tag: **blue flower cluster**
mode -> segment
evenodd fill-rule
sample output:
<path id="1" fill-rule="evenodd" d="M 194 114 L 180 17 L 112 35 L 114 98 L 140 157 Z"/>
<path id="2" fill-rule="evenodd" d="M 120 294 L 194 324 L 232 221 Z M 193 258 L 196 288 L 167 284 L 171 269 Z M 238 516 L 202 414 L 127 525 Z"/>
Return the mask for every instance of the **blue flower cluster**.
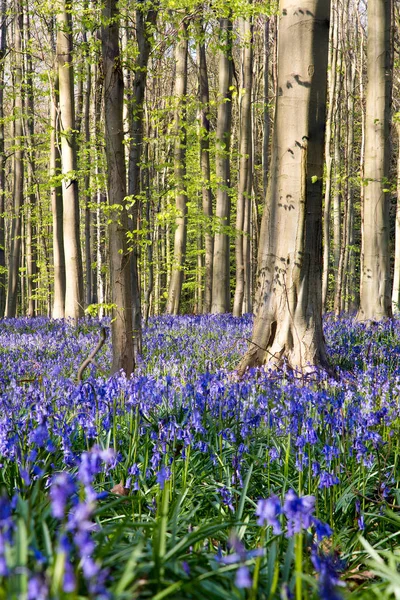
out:
<path id="1" fill-rule="evenodd" d="M 112 353 L 106 344 L 83 383 L 76 383 L 78 367 L 96 343 L 100 324 L 94 320 L 83 321 L 77 326 L 42 318 L 3 320 L 0 330 L 0 458 L 5 492 L 0 498 L 0 576 L 8 577 L 7 547 L 12 545 L 19 507 L 15 497 L 28 501 L 34 490 L 40 489 L 49 504 L 59 555 L 63 557 L 64 591 L 78 589 L 77 568 L 82 576 L 89 594 L 107 597 L 107 587 L 114 565 L 104 570 L 96 556 L 96 529 L 94 515 L 99 489 L 110 492 L 120 480 L 124 491 L 137 501 L 141 515 L 153 518 L 159 493 L 169 481 L 171 494 L 181 493 L 190 480 L 199 499 L 203 488 L 207 488 L 211 513 L 225 519 L 234 518 L 249 468 L 254 469 L 248 484 L 248 495 L 254 504 L 261 495 L 256 514 L 260 525 L 269 523 L 277 536 L 283 528 L 282 515 L 286 518 L 286 535 L 314 526 L 319 541 L 344 521 L 348 530 L 368 532 L 367 507 L 397 502 L 396 458 L 399 454 L 400 324 L 395 320 L 368 327 L 345 320 L 325 319 L 325 333 L 331 358 L 339 370 L 337 380 L 323 373 L 306 382 L 287 371 L 251 370 L 240 380 L 232 374 L 251 337 L 251 317 L 220 316 L 163 317 L 151 319 L 144 335 L 144 355 L 133 377 L 106 375 Z M 30 568 L 32 597 L 39 598 L 46 581 L 35 557 L 35 569 Z M 299 497 L 289 489 L 281 506 L 282 480 L 303 494 Z M 38 541 L 27 558 L 42 550 Z M 316 506 L 323 521 L 313 516 Z M 313 560 L 321 562 L 320 553 Z"/>

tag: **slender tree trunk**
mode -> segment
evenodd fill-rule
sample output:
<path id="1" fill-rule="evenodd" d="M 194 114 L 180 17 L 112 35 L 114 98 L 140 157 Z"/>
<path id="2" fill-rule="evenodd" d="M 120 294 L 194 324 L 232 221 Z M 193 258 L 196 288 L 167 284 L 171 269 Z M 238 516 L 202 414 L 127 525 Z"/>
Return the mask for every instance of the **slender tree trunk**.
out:
<path id="1" fill-rule="evenodd" d="M 211 313 L 212 295 L 213 263 L 214 239 L 212 223 L 213 213 L 213 196 L 211 184 L 210 159 L 210 124 L 208 116 L 210 108 L 209 87 L 208 74 L 204 36 L 202 21 L 198 23 L 198 29 L 199 41 L 197 49 L 199 76 L 200 123 L 200 162 L 202 177 L 202 200 L 203 212 L 206 222 L 204 230 L 205 262 L 203 313 Z"/>
<path id="2" fill-rule="evenodd" d="M 52 182 L 51 193 L 52 219 L 53 221 L 53 252 L 54 274 L 54 295 L 52 313 L 54 319 L 64 318 L 65 314 L 65 290 L 66 286 L 65 271 L 64 239 L 63 232 L 63 203 L 61 186 Z M 54 182 L 56 177 L 60 175 L 61 169 L 61 159 L 59 149 L 58 130 L 59 132 L 58 109 L 58 76 L 55 77 L 54 88 L 50 102 L 50 118 L 51 122 L 50 139 L 50 163 L 49 167 L 50 177 Z"/>
<path id="3" fill-rule="evenodd" d="M 336 103 L 336 89 L 340 75 L 337 68 L 338 48 L 338 29 L 337 8 L 335 0 L 331 7 L 331 31 L 330 68 L 328 72 L 328 107 L 326 125 L 325 154 L 326 175 L 325 178 L 325 194 L 324 209 L 323 230 L 324 234 L 323 255 L 322 294 L 322 300 L 323 306 L 325 309 L 328 293 L 329 272 L 330 250 L 330 229 L 331 207 L 332 174 L 333 160 L 331 151 L 332 129 L 334 110 Z"/>
<path id="4" fill-rule="evenodd" d="M 246 368 L 270 361 L 272 365 L 279 365 L 284 359 L 294 369 L 304 372 L 318 366 L 329 369 L 322 331 L 321 267 L 322 263 L 322 184 L 324 135 L 330 6 L 330 0 L 303 0 L 301 12 L 294 0 L 280 0 L 280 25 L 278 43 L 278 85 L 272 151 L 271 173 L 261 228 L 258 265 L 256 316 L 251 345 L 238 368 L 241 375 Z"/>
<path id="5" fill-rule="evenodd" d="M 5 59 L 7 47 L 7 37 L 6 0 L 1 0 L 0 9 L 0 33 L 1 37 L 0 42 L 0 319 L 4 316 L 6 301 L 6 273 L 5 250 L 5 226 L 4 222 L 6 175 L 5 171 L 6 161 L 5 148 L 4 115 L 4 81 Z"/>
<path id="6" fill-rule="evenodd" d="M 152 8 L 146 12 L 142 6 L 136 10 L 136 35 L 139 53 L 135 68 L 133 83 L 133 94 L 129 117 L 131 133 L 131 142 L 129 150 L 128 185 L 128 194 L 135 198 L 132 213 L 132 219 L 133 229 L 139 229 L 139 220 L 141 212 L 140 183 L 141 161 L 143 142 L 143 109 L 147 77 L 147 70 L 152 40 L 152 29 L 157 21 L 158 9 Z M 142 352 L 140 279 L 138 270 L 139 248 L 137 234 L 134 238 L 134 247 L 131 260 L 132 307 L 133 313 L 134 347 L 136 356 Z"/>
<path id="7" fill-rule="evenodd" d="M 337 277 L 341 245 L 341 213 L 342 181 L 342 158 L 340 149 L 341 131 L 341 123 L 342 113 L 339 96 L 337 99 L 338 104 L 336 112 L 334 138 L 334 174 L 335 184 L 333 198 L 333 263 L 335 278 L 336 280 Z"/>
<path id="8" fill-rule="evenodd" d="M 106 152 L 108 180 L 108 194 L 110 206 L 119 206 L 118 210 L 113 209 L 109 217 L 110 284 L 113 304 L 111 327 L 112 333 L 113 357 L 112 374 L 123 369 L 128 376 L 134 371 L 134 352 L 132 324 L 132 300 L 130 258 L 127 247 L 128 215 L 125 207 L 126 189 L 126 173 L 124 153 L 123 120 L 123 108 L 124 88 L 119 46 L 119 30 L 117 0 L 106 0 L 103 11 L 104 25 L 102 29 L 102 51 L 104 70 L 104 99 Z"/>
<path id="9" fill-rule="evenodd" d="M 355 86 L 356 78 L 355 57 L 353 52 L 350 52 L 347 67 L 347 111 L 348 117 L 347 140 L 347 158 L 346 199 L 347 207 L 344 225 L 346 233 L 346 243 L 345 247 L 343 271 L 344 287 L 346 291 L 345 298 L 341 298 L 342 307 L 347 313 L 355 301 L 356 292 L 355 287 L 355 277 L 353 256 L 354 252 L 354 188 L 353 184 L 354 172 L 354 124 L 355 102 Z"/>
<path id="10" fill-rule="evenodd" d="M 100 178 L 102 173 L 101 154 L 100 150 L 96 144 L 91 147 L 95 157 L 94 171 L 96 182 L 94 197 L 94 205 L 96 206 L 95 221 L 95 234 L 93 238 L 96 241 L 94 255 L 96 258 L 96 267 L 94 274 L 93 290 L 95 294 L 94 302 L 100 304 L 104 303 L 104 290 L 103 271 L 102 266 L 103 262 L 102 257 L 102 206 L 106 201 L 100 183 Z M 104 81 L 104 75 L 101 60 L 99 63 L 94 65 L 93 81 L 95 82 L 94 91 L 94 118 L 93 129 L 94 135 L 93 137 L 95 141 L 100 138 L 102 126 L 101 119 Z"/>
<path id="11" fill-rule="evenodd" d="M 146 143 L 145 150 L 145 161 L 146 167 L 142 174 L 144 183 L 143 186 L 146 196 L 146 241 L 147 265 L 148 275 L 147 284 L 144 295 L 144 304 L 143 319 L 145 326 L 147 326 L 150 310 L 151 299 L 154 287 L 154 262 L 153 247 L 155 238 L 154 231 L 154 225 L 152 221 L 151 199 L 150 190 L 149 145 L 150 144 Z M 147 137 L 150 138 L 149 125 L 148 127 Z"/>
<path id="12" fill-rule="evenodd" d="M 37 258 L 36 197 L 36 158 L 34 134 L 35 133 L 34 116 L 34 95 L 32 77 L 33 72 L 32 55 L 30 45 L 30 41 L 31 37 L 29 11 L 27 5 L 24 9 L 24 63 L 26 92 L 25 99 L 25 134 L 27 141 L 27 145 L 29 149 L 27 153 L 29 166 L 27 174 L 28 202 L 28 209 L 26 215 L 26 253 L 27 275 L 28 316 L 32 317 L 37 314 L 37 279 L 38 275 Z"/>
<path id="13" fill-rule="evenodd" d="M 367 183 L 364 193 L 362 232 L 362 265 L 360 285 L 360 308 L 357 316 L 358 320 L 378 320 L 391 315 L 389 232 L 389 197 L 387 192 L 390 162 L 389 149 L 389 133 L 391 90 L 390 40 L 391 34 L 391 0 L 375 0 L 368 3 L 367 71 L 368 77 L 366 96 L 365 179 Z"/>
<path id="14" fill-rule="evenodd" d="M 63 180 L 62 184 L 63 204 L 63 222 L 64 244 L 66 274 L 65 317 L 75 320 L 84 315 L 83 302 L 83 277 L 82 258 L 80 242 L 78 184 L 76 172 L 77 166 L 74 97 L 74 78 L 72 60 L 72 36 L 71 3 L 66 0 L 61 0 L 60 10 L 57 14 L 57 52 L 59 83 L 61 157 Z"/>
<path id="15" fill-rule="evenodd" d="M 264 198 L 266 197 L 268 181 L 269 163 L 270 120 L 269 101 L 269 81 L 270 45 L 270 18 L 267 17 L 264 28 L 264 102 L 263 125 L 263 158 L 262 162 L 263 168 L 263 192 Z"/>
<path id="16" fill-rule="evenodd" d="M 216 175 L 217 181 L 216 204 L 217 230 L 214 243 L 212 302 L 212 313 L 227 313 L 230 309 L 230 239 L 226 229 L 230 224 L 231 201 L 230 196 L 230 149 L 232 106 L 232 22 L 230 18 L 220 18 L 220 32 L 221 48 L 219 52 L 219 90 L 217 124 L 216 141 Z"/>
<path id="17" fill-rule="evenodd" d="M 176 45 L 175 56 L 176 63 L 175 82 L 175 104 L 174 131 L 175 135 L 174 156 L 174 167 L 175 199 L 177 214 L 174 241 L 174 256 L 167 301 L 166 312 L 170 314 L 178 314 L 179 310 L 183 280 L 187 235 L 187 213 L 186 172 L 186 107 L 187 81 L 188 43 L 187 31 L 188 25 L 185 19 L 180 26 L 180 38 Z"/>
<path id="18" fill-rule="evenodd" d="M 91 166 L 90 155 L 90 118 L 92 82 L 92 66 L 90 63 L 88 52 L 85 56 L 86 62 L 86 91 L 84 99 L 83 121 L 84 139 L 85 170 L 84 183 L 85 205 L 85 259 L 86 281 L 86 305 L 94 304 L 93 281 L 93 273 L 92 230 L 92 219 L 91 202 L 90 179 L 90 170 Z M 87 34 L 84 30 L 83 38 L 86 45 L 87 43 Z"/>
<path id="19" fill-rule="evenodd" d="M 7 295 L 6 304 L 6 317 L 16 317 L 17 310 L 19 271 L 21 256 L 21 210 L 23 203 L 24 169 L 23 161 L 24 157 L 23 148 L 23 89 L 22 70 L 23 66 L 22 55 L 22 36 L 23 18 L 21 0 L 14 0 L 13 8 L 14 12 L 14 40 L 15 62 L 14 74 L 15 80 L 14 119 L 14 137 L 16 144 L 13 161 L 13 215 L 11 229 Z"/>
<path id="20" fill-rule="evenodd" d="M 236 222 L 235 256 L 236 260 L 236 285 L 233 309 L 233 315 L 238 317 L 242 315 L 245 289 L 245 284 L 250 275 L 245 266 L 245 248 L 249 234 L 248 227 L 251 202 L 251 149 L 252 145 L 251 134 L 251 109 L 253 62 L 253 26 L 251 21 L 243 19 L 242 26 L 244 45 L 242 63 L 242 78 L 243 86 L 241 94 L 240 119 L 240 150 L 239 177 Z"/>
<path id="21" fill-rule="evenodd" d="M 393 280 L 392 301 L 392 308 L 393 312 L 398 313 L 400 310 L 400 122 L 396 121 L 396 129 L 398 137 L 398 142 L 397 175 L 397 203 L 396 210 L 395 233 L 395 259 Z"/>

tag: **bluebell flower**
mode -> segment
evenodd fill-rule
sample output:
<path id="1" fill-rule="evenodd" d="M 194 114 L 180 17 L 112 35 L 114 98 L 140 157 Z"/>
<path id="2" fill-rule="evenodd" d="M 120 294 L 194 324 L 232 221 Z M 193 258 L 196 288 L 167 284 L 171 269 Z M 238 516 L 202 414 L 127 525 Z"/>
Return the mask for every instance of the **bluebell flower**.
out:
<path id="1" fill-rule="evenodd" d="M 218 492 L 221 496 L 223 504 L 224 504 L 233 512 L 234 512 L 233 501 L 233 495 L 231 491 L 227 488 L 223 487 L 218 489 Z"/>
<path id="2" fill-rule="evenodd" d="M 49 596 L 49 591 L 48 586 L 42 574 L 34 574 L 29 577 L 27 593 L 27 600 L 48 600 Z"/>
<path id="3" fill-rule="evenodd" d="M 282 511 L 287 518 L 288 538 L 300 532 L 304 529 L 308 529 L 312 523 L 312 518 L 315 507 L 315 497 L 310 495 L 299 497 L 293 489 L 291 489 L 286 493 Z"/>
<path id="4" fill-rule="evenodd" d="M 54 476 L 51 482 L 50 491 L 51 509 L 53 516 L 59 519 L 63 519 L 65 516 L 67 503 L 70 498 L 76 491 L 76 487 L 72 476 L 65 471 Z"/>
<path id="5" fill-rule="evenodd" d="M 190 577 L 191 571 L 189 564 L 188 565 L 187 561 L 182 561 L 182 568 L 186 575 Z"/>
<path id="6" fill-rule="evenodd" d="M 246 565 L 242 565 L 237 569 L 235 579 L 235 584 L 238 588 L 242 589 L 243 588 L 251 588 L 252 584 L 252 581 L 248 567 Z"/>
<path id="7" fill-rule="evenodd" d="M 324 488 L 328 488 L 333 486 L 339 484 L 339 478 L 335 475 L 331 473 L 325 472 L 327 471 L 323 471 L 320 473 L 320 477 L 319 488 L 323 489 Z"/>
<path id="8" fill-rule="evenodd" d="M 342 600 L 342 595 L 339 593 L 337 588 L 344 585 L 344 583 L 340 581 L 340 573 L 343 569 L 343 563 L 334 555 L 325 555 L 314 546 L 313 545 L 311 553 L 311 561 L 318 575 L 318 589 L 320 600 Z"/>
<path id="9" fill-rule="evenodd" d="M 331 536 L 333 532 L 329 524 L 325 523 L 314 517 L 313 516 L 312 521 L 315 527 L 317 539 L 318 542 L 321 542 L 325 537 L 329 537 Z"/>
<path id="10" fill-rule="evenodd" d="M 256 523 L 260 526 L 264 526 L 266 524 L 273 526 L 273 532 L 276 536 L 282 532 L 281 525 L 279 521 L 279 516 L 281 513 L 281 506 L 278 496 L 272 495 L 267 499 L 260 499 L 257 504 L 256 513 L 255 513 L 258 518 Z"/>

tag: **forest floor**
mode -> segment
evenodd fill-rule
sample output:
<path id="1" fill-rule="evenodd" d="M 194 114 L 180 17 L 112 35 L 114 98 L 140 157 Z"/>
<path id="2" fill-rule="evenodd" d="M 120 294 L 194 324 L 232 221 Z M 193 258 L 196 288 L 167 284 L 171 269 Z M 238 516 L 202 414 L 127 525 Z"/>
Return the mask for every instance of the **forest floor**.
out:
<path id="1" fill-rule="evenodd" d="M 50 598 L 81 599 L 196 599 L 355 598 L 400 598 L 400 527 L 400 321 L 395 320 L 369 326 L 327 316 L 323 324 L 331 362 L 338 370 L 337 380 L 324 375 L 305 382 L 283 370 L 272 374 L 263 369 L 251 371 L 238 381 L 234 371 L 251 335 L 252 318 L 225 316 L 153 317 L 144 332 L 144 353 L 133 378 L 106 376 L 112 354 L 107 342 L 86 372 L 83 383 L 76 382 L 79 366 L 96 345 L 102 324 L 96 320 L 84 319 L 76 326 L 43 318 L 2 320 L 0 335 L 0 599 L 38 600 Z"/>

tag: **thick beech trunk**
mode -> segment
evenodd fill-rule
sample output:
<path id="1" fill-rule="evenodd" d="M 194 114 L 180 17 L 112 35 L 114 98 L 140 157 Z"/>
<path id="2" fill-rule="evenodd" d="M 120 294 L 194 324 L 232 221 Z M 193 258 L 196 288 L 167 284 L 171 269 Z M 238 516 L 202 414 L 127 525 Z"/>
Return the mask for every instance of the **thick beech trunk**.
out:
<path id="1" fill-rule="evenodd" d="M 60 127 L 61 148 L 63 211 L 63 224 L 66 279 L 65 304 L 65 317 L 75 320 L 84 315 L 83 298 L 83 279 L 82 258 L 80 241 L 78 183 L 76 171 L 77 167 L 74 96 L 74 77 L 72 61 L 72 36 L 71 3 L 66 0 L 62 0 L 57 15 L 57 53 L 59 84 Z"/>
<path id="2" fill-rule="evenodd" d="M 112 374 L 123 369 L 128 376 L 134 371 L 134 353 L 132 323 L 132 308 L 130 256 L 127 247 L 128 215 L 125 207 L 126 189 L 126 174 L 123 137 L 123 104 L 124 90 L 122 69 L 120 59 L 118 13 L 115 0 L 106 0 L 103 13 L 104 25 L 102 32 L 102 50 L 104 70 L 104 97 L 105 131 L 109 202 L 112 207 L 119 207 L 112 210 L 109 219 L 110 284 L 113 307 L 111 324 L 113 353 Z"/>
<path id="3" fill-rule="evenodd" d="M 177 315 L 179 311 L 184 272 L 187 236 L 187 210 L 186 173 L 186 106 L 188 49 L 187 22 L 183 21 L 180 28 L 180 38 L 176 45 L 175 56 L 176 65 L 175 80 L 175 106 L 174 129 L 175 140 L 174 145 L 174 168 L 175 202 L 177 214 L 175 221 L 176 226 L 174 238 L 174 254 L 166 309 L 167 313 Z"/>
<path id="4" fill-rule="evenodd" d="M 256 300 L 256 315 L 251 344 L 239 366 L 240 375 L 247 368 L 267 362 L 278 366 L 285 358 L 292 369 L 304 372 L 315 366 L 328 367 L 322 329 L 321 272 L 322 254 L 322 186 L 324 135 L 330 4 L 330 0 L 303 0 L 301 12 L 294 0 L 280 0 L 280 25 L 278 43 L 278 85 L 272 151 L 272 162 L 260 238 Z"/>
<path id="5" fill-rule="evenodd" d="M 392 315 L 390 279 L 389 226 L 389 204 L 388 183 L 390 162 L 389 147 L 389 135 L 391 88 L 390 40 L 391 34 L 391 0 L 375 0 L 368 3 L 367 75 L 368 79 L 366 94 L 366 128 L 365 151 L 365 168 L 364 172 L 365 182 L 363 210 L 361 259 L 362 264 L 360 286 L 360 306 L 357 316 L 357 320 L 379 320 Z"/>
<path id="6" fill-rule="evenodd" d="M 212 301 L 212 313 L 227 313 L 230 309 L 230 239 L 226 229 L 230 224 L 231 201 L 230 196 L 230 149 L 232 106 L 232 23 L 230 18 L 220 18 L 220 32 L 221 48 L 219 52 L 219 90 L 216 141 L 216 173 L 217 181 L 216 204 L 217 229 L 214 242 Z"/>

